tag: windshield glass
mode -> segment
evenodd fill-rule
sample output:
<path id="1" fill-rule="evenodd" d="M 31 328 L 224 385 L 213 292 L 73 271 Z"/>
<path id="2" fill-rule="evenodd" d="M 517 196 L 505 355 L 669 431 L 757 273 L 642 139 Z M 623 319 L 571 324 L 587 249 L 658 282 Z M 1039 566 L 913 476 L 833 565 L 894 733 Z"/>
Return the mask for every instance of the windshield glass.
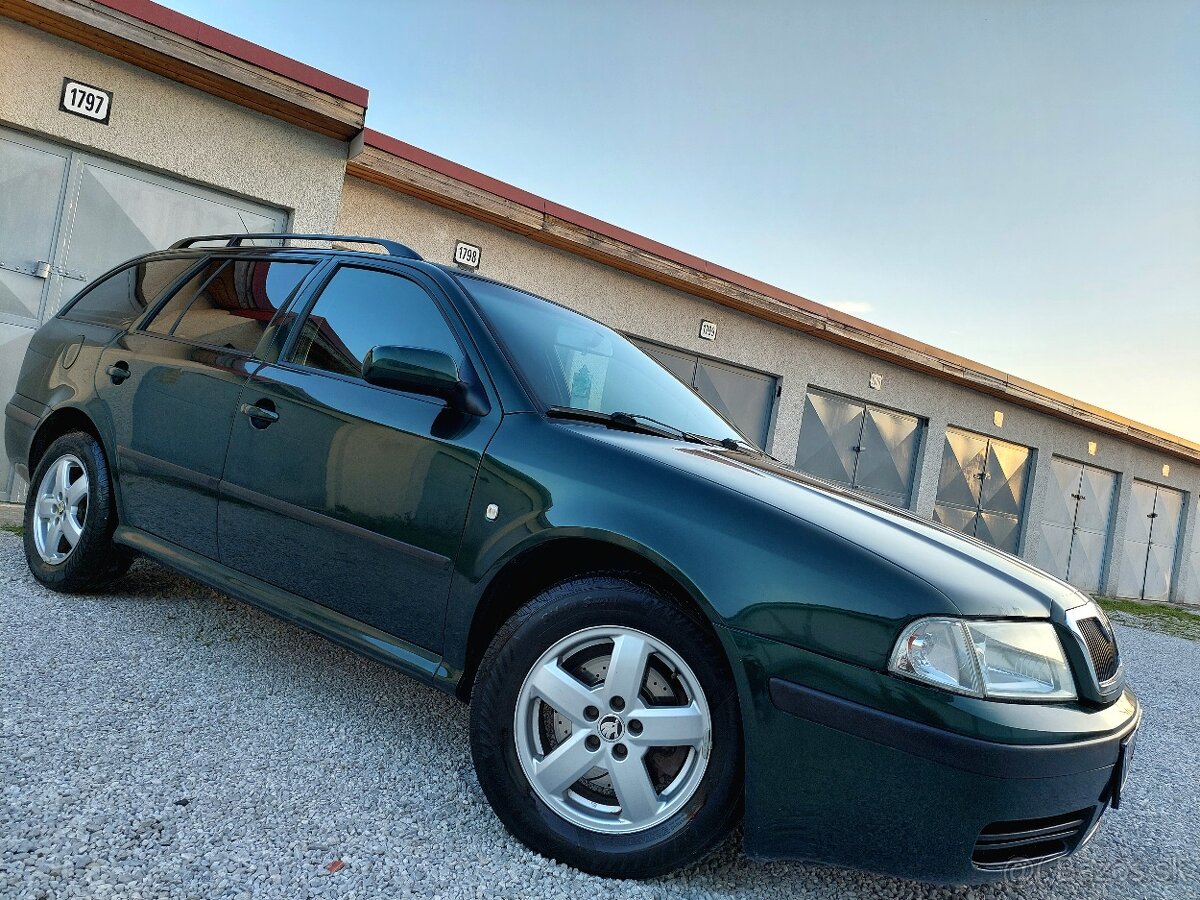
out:
<path id="1" fill-rule="evenodd" d="M 607 414 L 618 412 L 651 417 L 675 428 L 716 439 L 744 439 L 737 431 L 697 395 L 662 366 L 615 331 L 563 307 L 507 286 L 461 275 L 458 280 L 477 303 L 539 401 L 547 408 L 559 406 Z"/>

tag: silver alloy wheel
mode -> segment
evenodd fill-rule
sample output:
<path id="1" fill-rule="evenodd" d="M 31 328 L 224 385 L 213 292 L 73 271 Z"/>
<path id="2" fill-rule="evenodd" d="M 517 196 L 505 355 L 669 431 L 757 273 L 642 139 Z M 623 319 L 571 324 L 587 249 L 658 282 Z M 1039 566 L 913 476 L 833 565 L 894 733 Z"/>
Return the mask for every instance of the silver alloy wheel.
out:
<path id="1" fill-rule="evenodd" d="M 37 552 L 46 563 L 56 565 L 63 563 L 70 555 L 79 542 L 86 519 L 89 493 L 89 477 L 82 461 L 73 454 L 65 454 L 48 468 L 41 481 L 34 499 L 33 522 L 33 536 Z"/>
<path id="2" fill-rule="evenodd" d="M 641 631 L 621 626 L 599 626 L 578 631 L 556 642 L 536 662 L 520 687 L 514 717 L 514 734 L 519 762 L 534 791 L 554 812 L 571 823 L 596 833 L 627 834 L 649 829 L 671 817 L 691 799 L 703 778 L 710 752 L 712 736 L 710 711 L 698 679 L 681 657 L 663 641 Z"/>

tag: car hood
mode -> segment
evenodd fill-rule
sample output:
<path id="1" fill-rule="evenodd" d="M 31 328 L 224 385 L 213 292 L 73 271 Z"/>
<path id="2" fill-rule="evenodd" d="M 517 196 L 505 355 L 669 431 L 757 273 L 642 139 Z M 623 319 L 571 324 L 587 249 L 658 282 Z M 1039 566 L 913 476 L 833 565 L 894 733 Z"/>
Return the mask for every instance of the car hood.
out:
<path id="1" fill-rule="evenodd" d="M 759 454 L 587 426 L 583 428 L 597 439 L 610 442 L 766 504 L 817 527 L 828 530 L 912 573 L 941 592 L 965 616 L 1047 618 L 1057 606 L 1061 612 L 1089 601 L 1080 591 L 1018 558 L 974 539 L 903 511 L 863 497 L 801 473 L 788 466 Z"/>

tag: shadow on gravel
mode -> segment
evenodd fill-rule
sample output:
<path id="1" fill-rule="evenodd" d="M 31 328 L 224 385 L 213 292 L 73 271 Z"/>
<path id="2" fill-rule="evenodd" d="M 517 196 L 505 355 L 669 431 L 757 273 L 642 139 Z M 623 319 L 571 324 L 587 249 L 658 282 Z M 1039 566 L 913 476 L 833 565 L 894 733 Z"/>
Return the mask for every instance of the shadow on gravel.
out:
<path id="1" fill-rule="evenodd" d="M 1175 751 L 1175 731 L 1195 725 L 1172 720 L 1190 701 L 1168 699 L 1180 685 L 1161 661 L 1160 635 L 1121 636 L 1151 679 L 1144 692 L 1156 705 L 1138 754 L 1147 771 L 1131 790 L 1128 809 L 1110 817 L 1094 844 L 1075 858 L 1009 883 L 968 889 L 937 888 L 816 865 L 752 862 L 742 855 L 740 831 L 706 861 L 668 877 L 640 884 L 599 880 L 544 862 L 507 836 L 489 809 L 475 778 L 468 749 L 468 710 L 460 702 L 427 685 L 148 561 L 139 560 L 127 576 L 104 593 L 64 599 L 32 589 L 31 597 L 47 619 L 104 618 L 104 640 L 128 639 L 128 646 L 112 649 L 120 664 L 95 676 L 148 695 L 114 736 L 124 738 L 135 727 L 162 730 L 159 753 L 189 779 L 190 802 L 178 828 L 216 801 L 237 803 L 239 792 L 270 786 L 270 796 L 287 809 L 310 810 L 302 820 L 263 835 L 261 811 L 234 806 L 226 824 L 244 829 L 232 837 L 199 833 L 180 846 L 200 857 L 178 876 L 185 883 L 204 883 L 203 855 L 226 840 L 255 865 L 281 865 L 296 881 L 284 884 L 270 896 L 314 896 L 305 865 L 319 872 L 334 847 L 358 844 L 363 863 L 351 863 L 341 879 L 370 877 L 368 866 L 391 866 L 390 847 L 402 846 L 407 855 L 397 877 L 433 871 L 442 896 L 534 895 L 533 878 L 557 879 L 564 889 L 553 894 L 610 897 L 767 897 L 776 898 L 891 897 L 912 900 L 939 897 L 1006 898 L 1185 896 L 1198 854 L 1160 837 L 1178 826 L 1170 797 L 1188 796 L 1193 766 Z M 222 760 L 189 760 L 188 754 L 220 753 L 222 742 L 237 745 L 235 764 L 250 768 L 225 777 Z M 360 884 L 360 896 L 400 896 L 402 881 Z M 167 735 L 192 710 L 204 716 L 187 735 Z M 503 865 L 507 882 L 494 890 L 485 860 Z M 1174 767 L 1170 773 L 1150 774 L 1156 752 Z M 139 757 L 135 767 L 116 771 L 124 779 L 149 766 Z M 7 570 L 2 574 L 25 587 L 26 574 Z M 413 896 L 425 896 L 424 883 L 408 881 Z M 330 781 L 308 787 L 306 776 L 317 773 Z M 162 672 L 183 683 L 156 684 Z M 79 734 L 67 735 L 72 760 Z M 1170 736 L 1172 753 L 1155 745 Z M 80 617 L 66 603 L 85 608 Z"/>

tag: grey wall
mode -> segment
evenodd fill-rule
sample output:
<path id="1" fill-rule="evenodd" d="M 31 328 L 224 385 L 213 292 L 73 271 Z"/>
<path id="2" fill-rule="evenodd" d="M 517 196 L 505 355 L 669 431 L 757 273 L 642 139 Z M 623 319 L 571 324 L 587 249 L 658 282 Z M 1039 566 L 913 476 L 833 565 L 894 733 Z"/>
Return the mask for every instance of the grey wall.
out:
<path id="1" fill-rule="evenodd" d="M 336 219 L 344 176 L 347 145 L 342 141 L 316 134 L 250 110 L 13 21 L 0 18 L 0 122 L 40 135 L 291 211 L 296 230 L 327 231 Z M 63 77 L 69 77 L 113 92 L 111 122 L 106 126 L 58 110 Z"/>
<path id="2" fill-rule="evenodd" d="M 545 245 L 350 176 L 344 188 L 338 228 L 342 233 L 368 234 L 405 241 L 429 260 L 451 264 L 455 240 L 465 240 L 482 247 L 481 273 L 560 301 L 625 332 L 776 375 L 782 384 L 770 452 L 788 462 L 794 461 L 806 390 L 814 386 L 927 418 L 912 506 L 921 517 L 932 518 L 946 427 L 955 426 L 1033 448 L 1032 475 L 1020 546 L 1021 556 L 1038 563 L 1042 510 L 1053 454 L 1120 472 L 1117 505 L 1104 590 L 1113 591 L 1133 478 L 1162 483 L 1187 492 L 1181 548 L 1198 547 L 1195 497 L 1200 490 L 1200 466 L 981 394 L 934 377 L 893 365 Z M 1181 549 L 1172 598 L 1199 601 L 1200 559 Z M 718 323 L 718 341 L 704 341 L 697 337 L 701 318 Z M 883 375 L 882 391 L 868 388 L 871 373 Z M 1004 413 L 1003 427 L 994 426 L 994 412 Z M 1096 456 L 1087 454 L 1090 441 L 1098 443 Z M 1170 477 L 1162 476 L 1163 463 L 1170 464 Z"/>

